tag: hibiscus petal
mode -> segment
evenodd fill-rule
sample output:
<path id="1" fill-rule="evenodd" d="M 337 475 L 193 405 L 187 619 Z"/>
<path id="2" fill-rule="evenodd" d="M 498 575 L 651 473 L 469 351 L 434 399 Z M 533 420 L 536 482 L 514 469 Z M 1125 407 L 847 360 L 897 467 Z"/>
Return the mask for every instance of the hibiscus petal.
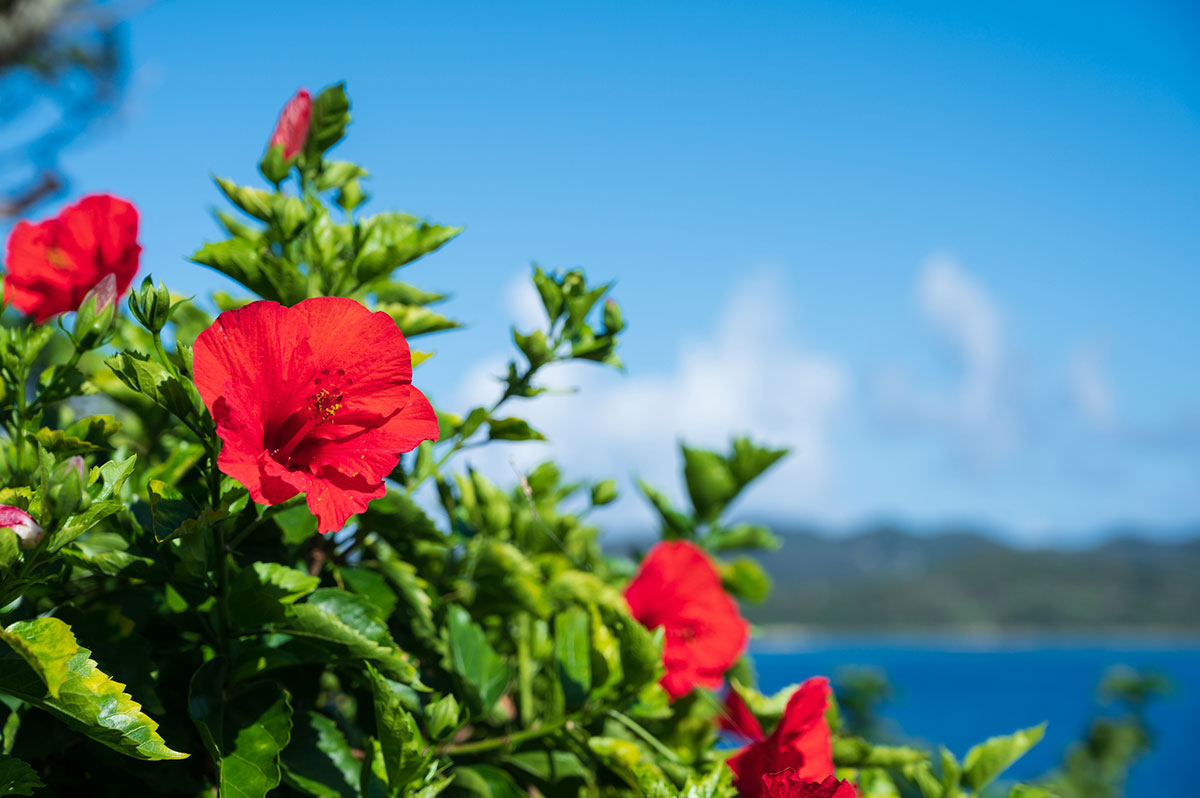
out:
<path id="1" fill-rule="evenodd" d="M 806 680 L 790 698 L 778 725 L 764 740 L 749 744 L 726 761 L 735 774 L 735 784 L 742 798 L 763 798 L 762 776 L 789 768 L 794 769 L 799 779 L 806 781 L 821 781 L 834 774 L 830 731 L 825 716 L 830 694 L 828 679 L 817 677 Z"/>

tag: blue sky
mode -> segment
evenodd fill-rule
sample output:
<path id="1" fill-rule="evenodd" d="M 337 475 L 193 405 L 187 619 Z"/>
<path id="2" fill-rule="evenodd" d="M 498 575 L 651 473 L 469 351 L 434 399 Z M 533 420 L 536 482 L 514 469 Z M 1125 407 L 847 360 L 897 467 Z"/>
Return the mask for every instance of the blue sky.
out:
<path id="1" fill-rule="evenodd" d="M 226 285 L 182 258 L 217 233 L 208 213 L 218 201 L 210 173 L 249 182 L 280 105 L 296 89 L 347 79 L 356 119 L 339 155 L 362 162 L 371 172 L 372 210 L 399 208 L 468 228 L 458 241 L 409 271 L 415 283 L 456 293 L 450 310 L 471 328 L 431 340 L 439 355 L 418 370 L 418 382 L 441 404 L 453 407 L 489 395 L 509 321 L 537 318 L 521 282 L 533 260 L 552 267 L 584 266 L 594 278 L 613 278 L 631 324 L 624 346 L 626 376 L 568 368 L 554 382 L 586 389 L 579 396 L 547 399 L 529 412 L 555 438 L 553 448 L 517 450 L 520 465 L 552 454 L 587 476 L 643 474 L 677 491 L 675 439 L 717 444 L 733 431 L 796 447 L 796 454 L 744 500 L 745 515 L 815 521 L 839 529 L 882 517 L 930 526 L 968 520 L 1023 541 L 1070 543 L 1131 523 L 1170 536 L 1200 518 L 1200 313 L 1200 13 L 1180 3 L 813 3 L 489 4 L 186 3 L 175 0 L 137 11 L 127 29 L 132 67 L 128 100 L 116 119 L 66 157 L 74 195 L 104 189 L 132 199 L 142 208 L 144 265 L 178 291 L 203 294 Z M 645 522 L 635 499 L 611 523 Z M 482 460 L 505 477 L 504 457 Z"/>

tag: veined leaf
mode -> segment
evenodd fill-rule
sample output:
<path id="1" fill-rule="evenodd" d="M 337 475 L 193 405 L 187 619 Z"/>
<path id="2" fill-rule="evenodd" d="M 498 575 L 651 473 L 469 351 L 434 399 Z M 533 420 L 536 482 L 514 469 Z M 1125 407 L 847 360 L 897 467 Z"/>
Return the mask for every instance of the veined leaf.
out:
<path id="1" fill-rule="evenodd" d="M 33 795 L 35 790 L 44 786 L 37 774 L 28 764 L 21 760 L 11 756 L 0 754 L 0 796 L 28 796 Z"/>
<path id="2" fill-rule="evenodd" d="M 463 680 L 476 713 L 486 714 L 504 692 L 511 675 L 509 666 L 494 650 L 480 626 L 473 621 L 467 611 L 459 605 L 451 605 L 447 611 L 451 667 Z"/>
<path id="3" fill-rule="evenodd" d="M 48 712 L 76 730 L 125 755 L 144 760 L 182 759 L 189 755 L 170 749 L 157 731 L 158 724 L 142 712 L 141 706 L 124 691 L 125 686 L 101 671 L 88 649 L 79 646 L 67 664 L 68 676 L 59 684 L 58 696 L 46 696 L 46 685 L 26 662 L 15 654 L 0 653 L 0 690 Z"/>
<path id="4" fill-rule="evenodd" d="M 384 756 L 389 788 L 393 793 L 406 788 L 424 768 L 428 757 L 423 753 L 425 744 L 415 718 L 405 709 L 401 686 L 383 676 L 368 664 L 367 669 L 370 677 L 374 699 L 377 733 Z"/>
<path id="5" fill-rule="evenodd" d="M 105 362 L 120 379 L 132 390 L 143 395 L 178 417 L 185 418 L 191 415 L 194 409 L 192 393 L 196 390 L 189 383 L 185 383 L 159 363 L 135 352 L 122 352 L 107 358 Z"/>
<path id="6" fill-rule="evenodd" d="M 280 754 L 287 746 L 291 736 L 292 712 L 288 693 L 276 682 L 260 682 L 249 685 L 227 698 L 222 692 L 225 670 L 225 661 L 218 657 L 203 664 L 193 677 L 189 693 L 189 712 L 218 769 L 219 798 L 262 798 L 280 784 L 281 779 Z"/>
<path id="7" fill-rule="evenodd" d="M 234 622 L 244 628 L 282 620 L 286 617 L 288 607 L 315 590 L 320 584 L 320 578 L 277 563 L 267 562 L 256 562 L 241 571 L 234 580 L 229 595 L 229 603 Z"/>
<path id="8" fill-rule="evenodd" d="M 44 683 L 51 698 L 58 698 L 62 686 L 71 675 L 67 664 L 80 648 L 68 624 L 56 618 L 44 617 L 25 621 L 19 621 L 0 631 L 0 638 L 25 660 Z"/>
<path id="9" fill-rule="evenodd" d="M 556 661 L 568 711 L 584 706 L 592 686 L 590 619 L 587 611 L 577 606 L 558 613 L 554 619 Z"/>
<path id="10" fill-rule="evenodd" d="M 344 736 L 333 719 L 315 712 L 308 712 L 307 723 L 300 721 L 293 729 L 292 740 L 282 754 L 281 763 L 284 770 L 284 780 L 297 789 L 313 796 L 336 798 L 359 798 L 358 784 L 360 765 Z"/>
<path id="11" fill-rule="evenodd" d="M 376 607 L 366 598 L 349 592 L 332 589 L 320 589 L 311 594 L 305 602 L 291 606 L 286 619 L 275 627 L 292 635 L 312 638 L 326 644 L 337 654 L 351 658 L 369 660 L 390 676 L 410 685 L 419 685 L 416 669 L 409 658 L 393 641 Z"/>

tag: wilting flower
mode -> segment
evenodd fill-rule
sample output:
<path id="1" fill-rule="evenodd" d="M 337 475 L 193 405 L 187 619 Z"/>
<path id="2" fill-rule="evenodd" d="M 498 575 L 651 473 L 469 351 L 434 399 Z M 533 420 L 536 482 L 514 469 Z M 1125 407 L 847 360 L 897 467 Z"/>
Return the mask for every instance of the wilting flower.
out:
<path id="1" fill-rule="evenodd" d="M 720 719 L 720 726 L 722 730 L 747 740 L 754 741 L 760 740 L 764 736 L 761 725 L 740 695 L 736 690 L 730 689 L 726 696 L 722 715 Z"/>
<path id="2" fill-rule="evenodd" d="M 825 717 L 830 691 L 827 678 L 817 677 L 806 680 L 792 695 L 776 728 L 764 739 L 749 744 L 727 760 L 735 775 L 735 784 L 742 798 L 764 798 L 763 776 L 792 768 L 798 780 L 821 782 L 834 774 L 830 731 Z"/>
<path id="3" fill-rule="evenodd" d="M 289 160 L 298 154 L 305 144 L 310 125 L 312 104 L 309 92 L 305 89 L 300 89 L 288 102 L 281 113 L 274 131 L 269 141 L 268 148 L 278 146 L 282 148 L 284 160 Z"/>
<path id="4" fill-rule="evenodd" d="M 18 222 L 9 237 L 4 286 L 5 301 L 30 314 L 40 323 L 53 315 L 78 309 L 86 294 L 107 275 L 115 275 L 117 296 L 125 292 L 138 268 L 141 246 L 137 243 L 138 213 L 132 203 L 107 195 L 89 195 L 61 211 L 58 216 L 38 223 Z"/>
<path id="5" fill-rule="evenodd" d="M 436 416 L 428 400 L 411 384 L 412 370 L 408 343 L 392 318 L 348 298 L 310 298 L 290 308 L 262 300 L 224 313 L 197 338 L 194 349 L 195 383 L 217 426 L 223 445 L 219 460 L 220 470 L 245 485 L 254 501 L 270 506 L 304 492 L 322 533 L 340 529 L 351 515 L 365 510 L 370 500 L 385 495 L 383 480 L 396 466 L 402 453 L 438 436 Z"/>
<path id="6" fill-rule="evenodd" d="M 16 507 L 5 505 L 0 505 L 0 528 L 7 528 L 18 534 L 20 549 L 30 549 L 38 545 L 44 536 L 44 529 L 25 511 Z"/>
<path id="7" fill-rule="evenodd" d="M 858 798 L 857 790 L 851 782 L 839 780 L 832 775 L 821 781 L 802 780 L 793 768 L 788 768 L 780 772 L 762 776 L 763 788 L 766 798 Z"/>
<path id="8" fill-rule="evenodd" d="M 749 637 L 748 623 L 740 616 L 735 603 L 723 589 L 720 576 L 709 558 L 695 545 L 685 540 L 658 543 L 644 559 L 624 594 L 632 615 L 648 629 L 663 627 L 665 631 L 663 686 L 672 698 L 683 696 L 696 686 L 716 689 L 720 686 L 724 674 L 744 651 Z"/>

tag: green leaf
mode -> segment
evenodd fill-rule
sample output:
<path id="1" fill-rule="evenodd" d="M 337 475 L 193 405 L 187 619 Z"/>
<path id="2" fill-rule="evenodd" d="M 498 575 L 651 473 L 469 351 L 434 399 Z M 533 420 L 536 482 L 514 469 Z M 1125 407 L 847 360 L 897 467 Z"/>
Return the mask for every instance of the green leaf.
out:
<path id="1" fill-rule="evenodd" d="M 602 605 L 600 609 L 606 627 L 614 633 L 619 642 L 624 679 L 621 685 L 622 695 L 630 698 L 637 695 L 645 686 L 656 684 L 663 674 L 662 650 L 663 646 L 663 629 L 651 632 L 623 611 L 618 611 Z"/>
<path id="2" fill-rule="evenodd" d="M 554 619 L 555 641 L 555 656 L 568 710 L 574 710 L 584 706 L 592 686 L 591 657 L 591 637 L 589 613 L 581 607 L 575 606 L 557 614 Z"/>
<path id="3" fill-rule="evenodd" d="M 491 765 L 473 765 L 454 768 L 454 787 L 477 798 L 528 798 L 526 791 L 522 790 L 508 773 L 502 769 Z"/>
<path id="4" fill-rule="evenodd" d="M 550 322 L 556 321 L 561 314 L 564 307 L 564 301 L 562 287 L 552 276 L 546 274 L 539 266 L 535 266 L 532 279 L 541 299 Z"/>
<path id="5" fill-rule="evenodd" d="M 1043 787 L 1023 784 L 1013 785 L 1008 795 L 1011 798 L 1058 798 L 1057 794 L 1050 790 Z"/>
<path id="6" fill-rule="evenodd" d="M 544 434 L 532 428 L 524 419 L 511 417 L 502 419 L 493 418 L 489 420 L 489 440 L 501 440 L 520 441 L 535 440 L 542 441 L 546 440 Z"/>
<path id="7" fill-rule="evenodd" d="M 158 542 L 166 542 L 175 538 L 208 531 L 216 524 L 228 516 L 228 510 L 224 508 L 215 509 L 210 508 L 196 509 L 190 502 L 186 501 L 177 489 L 160 480 L 150 480 L 148 484 L 152 524 L 152 529 Z"/>
<path id="8" fill-rule="evenodd" d="M 694 775 L 689 777 L 681 793 L 681 798 L 731 798 L 737 794 L 732 784 L 733 776 L 732 770 L 722 764 L 719 764 L 704 776 Z"/>
<path id="9" fill-rule="evenodd" d="M 736 678 L 730 678 L 730 687 L 740 696 L 747 707 L 759 722 L 764 730 L 768 730 L 776 726 L 782 717 L 785 707 L 799 685 L 795 684 L 788 685 L 771 696 L 764 696 L 757 690 L 750 686 L 745 685 Z M 848 762 L 846 766 L 855 766 Z M 837 764 L 842 764 L 840 759 Z"/>
<path id="10" fill-rule="evenodd" d="M 10 529 L 6 528 L 0 528 L 0 576 L 12 566 L 18 560 L 20 553 L 19 545 L 20 541 L 18 535 Z"/>
<path id="11" fill-rule="evenodd" d="M 449 605 L 447 612 L 448 641 L 451 668 L 464 682 L 474 711 L 478 715 L 487 713 L 504 692 L 511 675 L 510 668 L 489 643 L 481 627 L 471 620 L 469 613 L 459 605 Z"/>
<path id="12" fill-rule="evenodd" d="M 477 537 L 470 543 L 470 550 L 476 554 L 475 582 L 479 585 L 480 599 L 499 609 L 521 608 L 538 617 L 544 618 L 550 616 L 551 608 L 546 596 L 541 570 L 520 549 L 509 543 L 491 538 Z M 495 528 L 504 529 L 509 525 L 505 523 Z"/>
<path id="13" fill-rule="evenodd" d="M 734 439 L 732 456 L 729 462 L 734 477 L 740 486 L 744 487 L 788 453 L 788 449 L 771 449 L 755 445 L 747 438 L 742 437 Z"/>
<path id="14" fill-rule="evenodd" d="M 594 506 L 602 506 L 607 505 L 615 501 L 618 496 L 617 486 L 615 480 L 609 479 L 596 483 L 591 490 L 591 501 Z"/>
<path id="15" fill-rule="evenodd" d="M 339 569 L 340 577 L 348 589 L 369 599 L 378 609 L 381 616 L 385 618 L 390 618 L 399 600 L 397 594 L 389 587 L 387 579 L 379 571 L 364 567 L 352 567 Z"/>
<path id="16" fill-rule="evenodd" d="M 637 485 L 658 513 L 663 523 L 664 537 L 669 539 L 678 538 L 690 539 L 695 537 L 695 521 L 673 508 L 670 502 L 665 496 L 645 482 L 639 479 Z"/>
<path id="17" fill-rule="evenodd" d="M 318 588 L 320 583 L 320 578 L 280 564 L 271 562 L 256 562 L 240 571 L 233 581 L 228 600 L 235 625 L 243 629 L 283 620 L 286 616 L 288 607 Z"/>
<path id="18" fill-rule="evenodd" d="M 689 494 L 698 519 L 702 521 L 713 521 L 739 492 L 741 487 L 738 483 L 729 464 L 722 456 L 714 452 L 681 446 L 685 463 L 684 474 Z"/>
<path id="19" fill-rule="evenodd" d="M 289 195 L 272 195 L 271 210 L 272 218 L 285 239 L 292 239 L 308 219 L 308 212 L 304 204 L 299 198 Z"/>
<path id="20" fill-rule="evenodd" d="M 423 753 L 425 744 L 415 718 L 404 707 L 404 698 L 399 685 L 383 676 L 368 664 L 367 669 L 371 682 L 375 708 L 376 730 L 384 756 L 389 788 L 394 792 L 408 786 L 422 771 L 428 758 Z"/>
<path id="21" fill-rule="evenodd" d="M 400 282 L 388 282 L 374 286 L 373 291 L 379 303 L 384 304 L 399 304 L 421 306 L 438 303 L 448 298 L 446 294 L 428 292 L 406 283 Z"/>
<path id="22" fill-rule="evenodd" d="M 962 768 L 951 752 L 945 746 L 940 746 L 938 751 L 941 769 L 941 783 L 943 796 L 950 798 L 958 793 L 962 775 Z"/>
<path id="23" fill-rule="evenodd" d="M 0 754 L 0 796 L 28 796 L 33 795 L 35 790 L 44 786 L 37 774 L 28 764 L 23 761 L 11 756 Z"/>
<path id="24" fill-rule="evenodd" d="M 783 542 L 766 527 L 758 524 L 741 523 L 733 526 L 714 529 L 703 538 L 702 543 L 708 551 L 715 553 L 739 549 L 759 549 L 774 550 L 779 548 Z"/>
<path id="25" fill-rule="evenodd" d="M 93 452 L 109 447 L 108 438 L 121 428 L 111 415 L 86 417 L 68 426 L 65 430 L 42 428 L 32 437 L 37 443 L 60 458 Z"/>
<path id="26" fill-rule="evenodd" d="M 243 187 L 226 178 L 217 177 L 213 179 L 221 191 L 234 205 L 247 214 L 263 221 L 270 221 L 272 217 L 271 205 L 276 195 L 270 192 L 248 187 Z"/>
<path id="27" fill-rule="evenodd" d="M 77 549 L 64 549 L 60 556 L 79 567 L 94 573 L 112 576 L 122 575 L 128 578 L 141 579 L 151 577 L 158 564 L 151 558 L 133 554 L 125 550 L 114 550 L 96 551 L 85 549 L 82 545 Z M 94 536 L 89 536 L 89 540 Z"/>
<path id="28" fill-rule="evenodd" d="M 616 738 L 595 736 L 588 739 L 588 747 L 598 760 L 628 781 L 630 785 L 636 787 L 647 798 L 675 798 L 676 791 L 657 765 L 648 758 L 642 748 L 630 741 Z"/>
<path id="29" fill-rule="evenodd" d="M 98 468 L 94 468 L 89 476 L 89 485 L 93 484 L 99 479 L 103 484 L 101 491 L 94 499 L 99 500 L 105 500 L 119 495 L 125 483 L 132 474 L 137 458 L 135 454 L 125 459 L 109 461 Z"/>
<path id="30" fill-rule="evenodd" d="M 25 660 L 12 653 L 0 651 L 0 692 L 6 693 L 47 711 L 74 729 L 123 754 L 143 760 L 182 759 L 189 755 L 170 749 L 157 731 L 158 724 L 141 711 L 141 706 L 123 691 L 125 686 L 100 671 L 95 661 L 90 659 L 91 651 L 79 646 L 67 663 L 68 677 L 59 685 L 58 696 L 46 696 L 46 684 Z"/>
<path id="31" fill-rule="evenodd" d="M 313 100 L 310 121 L 310 125 L 304 148 L 304 161 L 307 166 L 315 166 L 327 151 L 341 140 L 345 133 L 345 129 L 350 120 L 350 103 L 345 91 L 345 82 L 340 82 L 322 90 Z"/>
<path id="32" fill-rule="evenodd" d="M 964 785 L 978 793 L 1042 739 L 1047 724 L 1042 724 L 1017 731 L 1009 735 L 993 737 L 971 748 L 964 759 L 962 778 Z"/>
<path id="33" fill-rule="evenodd" d="M 377 309 L 391 316 L 407 338 L 453 329 L 461 327 L 459 323 L 437 313 L 426 307 L 411 305 L 381 304 Z"/>
<path id="34" fill-rule="evenodd" d="M 399 596 L 405 603 L 408 620 L 415 635 L 428 642 L 437 638 L 432 608 L 432 600 L 428 592 L 428 583 L 417 575 L 415 567 L 410 563 L 395 559 L 388 559 L 379 561 L 378 568 L 399 591 Z"/>
<path id="35" fill-rule="evenodd" d="M 104 361 L 120 379 L 131 389 L 143 395 L 178 417 L 187 418 L 193 415 L 193 405 L 190 391 L 194 391 L 190 384 L 185 385 L 182 381 L 160 364 L 138 353 L 126 352 L 111 356 Z"/>
<path id="36" fill-rule="evenodd" d="M 307 297 L 305 277 L 289 264 L 282 263 L 260 244 L 241 238 L 234 238 L 219 242 L 206 244 L 190 256 L 190 260 L 221 272 L 264 299 L 291 305 Z"/>
<path id="37" fill-rule="evenodd" d="M 122 501 L 112 500 L 95 501 L 84 511 L 68 517 L 62 523 L 56 530 L 49 535 L 45 548 L 49 552 L 54 553 L 106 518 L 123 510 L 125 506 Z"/>
<path id="38" fill-rule="evenodd" d="M 292 726 L 292 711 L 288 692 L 275 682 L 260 682 L 247 686 L 227 699 L 222 693 L 221 686 L 224 680 L 225 666 L 223 659 L 215 658 L 201 666 L 193 677 L 189 693 L 189 711 L 200 735 L 218 767 L 219 797 L 224 798 L 262 798 L 281 782 L 280 754 L 289 744 Z"/>
<path id="39" fill-rule="evenodd" d="M 379 616 L 377 608 L 367 598 L 345 591 L 327 588 L 317 590 L 303 603 L 294 605 L 289 609 L 287 618 L 275 627 L 281 631 L 321 641 L 337 654 L 352 659 L 369 660 L 390 676 L 408 684 L 419 685 L 416 669 L 410 659 L 393 641 L 384 620 Z"/>
<path id="40" fill-rule="evenodd" d="M 740 557 L 718 564 L 723 586 L 728 592 L 742 599 L 757 603 L 765 600 L 771 589 L 771 580 L 759 563 L 747 557 Z"/>
<path id="41" fill-rule="evenodd" d="M 357 788 L 361 766 L 351 747 L 333 719 L 315 712 L 308 712 L 307 723 L 301 723 L 294 727 L 292 740 L 280 757 L 286 781 L 295 788 L 318 797 L 358 798 L 359 792 Z"/>
<path id="42" fill-rule="evenodd" d="M 369 283 L 422 256 L 436 250 L 459 234 L 463 228 L 428 224 L 407 214 L 388 212 L 378 214 L 364 221 L 364 244 L 360 251 L 355 268 L 355 274 L 361 284 Z"/>
<path id="43" fill-rule="evenodd" d="M 19 621 L 0 631 L 0 638 L 25 660 L 44 683 L 51 698 L 58 698 L 62 687 L 70 677 L 69 663 L 80 648 L 68 624 L 56 618 L 44 617 L 25 621 Z"/>
<path id="44" fill-rule="evenodd" d="M 324 191 L 341 188 L 352 180 L 368 176 L 367 171 L 356 164 L 344 161 L 326 161 L 323 165 L 320 173 L 315 182 L 316 191 Z"/>
<path id="45" fill-rule="evenodd" d="M 833 742 L 833 751 L 834 761 L 837 767 L 901 769 L 905 766 L 929 761 L 929 753 L 913 747 L 876 745 L 857 737 L 837 737 Z M 745 695 L 751 688 L 740 687 L 740 683 L 737 687 L 739 694 Z M 795 687 L 779 694 L 786 699 Z M 781 709 L 776 714 L 770 725 L 776 723 Z M 764 699 L 773 703 L 776 699 Z M 755 711 L 756 718 L 761 714 Z"/>

